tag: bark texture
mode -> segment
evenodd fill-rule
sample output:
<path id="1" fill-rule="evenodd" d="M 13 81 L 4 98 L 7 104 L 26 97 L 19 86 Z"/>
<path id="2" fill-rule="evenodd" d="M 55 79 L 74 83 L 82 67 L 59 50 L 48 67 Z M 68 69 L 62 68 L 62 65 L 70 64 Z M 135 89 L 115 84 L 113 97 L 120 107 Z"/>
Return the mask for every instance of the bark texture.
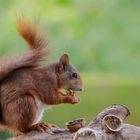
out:
<path id="1" fill-rule="evenodd" d="M 49 131 L 41 133 L 33 131 L 29 133 L 14 137 L 7 140 L 74 140 L 72 139 L 77 140 L 140 140 L 140 127 L 134 126 L 135 125 L 125 124 L 124 121 L 125 119 L 130 113 L 127 107 L 124 106 L 119 104 L 115 104 L 105 109 L 100 113 L 98 114 L 96 118 L 92 120 L 90 124 L 80 129 L 76 132 L 71 132 L 71 131 L 67 129 L 57 128 L 52 128 L 47 130 Z"/>

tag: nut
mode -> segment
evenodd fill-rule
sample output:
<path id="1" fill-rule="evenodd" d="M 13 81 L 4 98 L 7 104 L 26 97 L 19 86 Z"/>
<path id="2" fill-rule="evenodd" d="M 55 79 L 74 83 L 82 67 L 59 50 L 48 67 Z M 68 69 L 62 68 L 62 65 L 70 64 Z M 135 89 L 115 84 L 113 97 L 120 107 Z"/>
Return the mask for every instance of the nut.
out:
<path id="1" fill-rule="evenodd" d="M 85 126 L 85 118 L 81 118 L 79 119 L 75 119 L 77 120 L 70 121 L 66 123 L 67 128 L 72 132 L 76 132 L 77 131 L 81 128 Z"/>

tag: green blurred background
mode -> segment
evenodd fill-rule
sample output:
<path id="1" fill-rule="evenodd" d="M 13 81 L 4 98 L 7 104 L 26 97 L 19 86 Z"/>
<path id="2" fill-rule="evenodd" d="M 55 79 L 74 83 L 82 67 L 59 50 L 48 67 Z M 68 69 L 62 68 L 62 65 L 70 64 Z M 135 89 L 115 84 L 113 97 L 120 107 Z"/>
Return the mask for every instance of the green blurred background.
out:
<path id="1" fill-rule="evenodd" d="M 140 1 L 138 0 L 84 0 L 6 0 L 0 0 L 0 57 L 21 54 L 27 50 L 26 44 L 19 36 L 16 30 L 15 21 L 15 15 L 21 13 L 28 17 L 32 20 L 39 16 L 41 29 L 47 33 L 49 43 L 49 47 L 55 50 L 53 54 L 50 58 L 51 61 L 58 59 L 61 54 L 67 51 L 70 55 L 71 62 L 78 68 L 82 75 L 85 88 L 83 94 L 79 93 L 82 101 L 77 105 L 60 105 L 48 110 L 42 119 L 50 123 L 55 123 L 61 127 L 65 127 L 65 122 L 76 118 L 85 117 L 87 121 L 87 123 L 95 116 L 106 107 L 116 103 L 120 103 L 129 107 L 132 113 L 130 117 L 125 121 L 136 125 L 140 125 L 140 51 Z M 10 135 L 6 132 L 0 132 L 0 140 L 6 139 Z"/>

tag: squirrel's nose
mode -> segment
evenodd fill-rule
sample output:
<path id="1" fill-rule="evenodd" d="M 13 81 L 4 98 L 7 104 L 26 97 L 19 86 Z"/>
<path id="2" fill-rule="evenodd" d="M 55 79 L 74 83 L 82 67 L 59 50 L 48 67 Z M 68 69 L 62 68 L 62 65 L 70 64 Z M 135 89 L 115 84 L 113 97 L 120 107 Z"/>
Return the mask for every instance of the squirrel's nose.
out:
<path id="1" fill-rule="evenodd" d="M 79 89 L 79 91 L 82 91 L 84 89 Z"/>
<path id="2" fill-rule="evenodd" d="M 83 91 L 85 89 L 82 87 L 77 89 L 80 91 Z"/>

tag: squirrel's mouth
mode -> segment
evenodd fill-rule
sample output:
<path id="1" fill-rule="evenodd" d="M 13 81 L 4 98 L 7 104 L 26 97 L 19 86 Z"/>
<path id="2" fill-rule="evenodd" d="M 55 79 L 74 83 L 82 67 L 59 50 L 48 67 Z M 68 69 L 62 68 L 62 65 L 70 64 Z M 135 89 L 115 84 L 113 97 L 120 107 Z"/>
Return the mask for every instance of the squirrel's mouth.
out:
<path id="1" fill-rule="evenodd" d="M 78 91 L 83 91 L 83 88 L 79 87 L 78 89 L 78 87 L 76 88 L 72 87 L 74 88 L 69 88 L 66 90 L 75 92 Z"/>

